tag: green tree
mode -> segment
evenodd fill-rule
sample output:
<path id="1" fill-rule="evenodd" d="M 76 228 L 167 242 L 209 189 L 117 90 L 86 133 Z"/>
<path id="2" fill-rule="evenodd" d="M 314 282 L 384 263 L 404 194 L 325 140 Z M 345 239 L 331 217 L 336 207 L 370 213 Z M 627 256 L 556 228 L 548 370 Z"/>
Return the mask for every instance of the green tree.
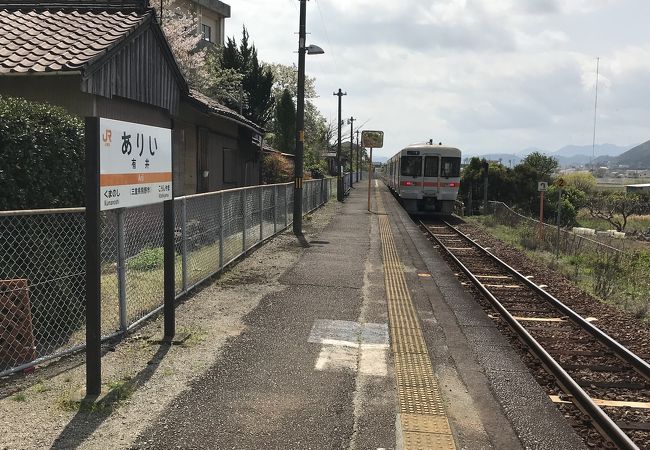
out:
<path id="1" fill-rule="evenodd" d="M 557 159 L 544 155 L 539 152 L 533 152 L 525 157 L 521 164 L 526 165 L 534 169 L 537 173 L 539 177 L 536 181 L 549 181 L 551 176 L 559 166 Z"/>
<path id="2" fill-rule="evenodd" d="M 276 105 L 275 110 L 274 130 L 275 132 L 275 145 L 278 150 L 287 153 L 294 153 L 296 142 L 296 107 L 289 91 L 285 89 Z"/>
<path id="3" fill-rule="evenodd" d="M 562 194 L 560 204 L 561 217 L 561 226 L 573 226 L 577 225 L 576 219 L 578 210 L 586 204 L 587 196 L 585 192 L 572 186 L 568 185 L 562 188 Z M 558 187 L 555 185 L 551 185 L 546 193 L 545 198 L 544 216 L 546 221 L 553 224 L 557 223 L 558 199 Z"/>
<path id="4" fill-rule="evenodd" d="M 541 177 L 535 168 L 530 165 L 524 163 L 516 165 L 513 169 L 513 182 L 512 187 L 513 203 L 527 214 L 531 214 L 537 212 L 539 205 L 539 195 L 537 182 L 541 180 Z"/>
<path id="5" fill-rule="evenodd" d="M 36 103 L 18 98 L 0 98 L 0 175 L 0 210 L 75 207 L 82 206 L 84 202 L 84 165 L 85 155 L 83 122 L 67 113 L 61 108 L 41 103 Z"/>
<path id="6" fill-rule="evenodd" d="M 567 186 L 571 186 L 585 193 L 590 193 L 594 191 L 596 187 L 597 182 L 595 177 L 591 173 L 587 172 L 576 172 L 568 174 L 562 176 L 567 185 Z"/>
<path id="7" fill-rule="evenodd" d="M 471 197 L 474 208 L 483 202 L 484 196 L 484 171 L 482 165 L 482 160 L 477 157 L 473 157 L 463 171 L 461 181 L 460 193 L 466 203 Z M 513 201 L 512 174 L 512 170 L 497 162 L 490 162 L 488 168 L 488 201 L 501 201 L 509 204 Z"/>
<path id="8" fill-rule="evenodd" d="M 305 171 L 317 169 L 323 172 L 326 166 L 322 156 L 328 146 L 327 122 L 310 99 L 316 98 L 315 78 L 307 76 L 305 80 L 305 114 L 304 121 L 305 141 L 304 145 Z M 289 91 L 293 100 L 297 102 L 297 67 L 293 65 L 271 64 L 270 68 L 274 76 L 273 94 L 277 108 L 281 97 L 285 91 Z M 280 144 L 275 130 L 274 136 L 267 136 L 272 144 L 279 148 Z M 272 129 L 277 130 L 277 126 L 273 125 Z"/>
<path id="9" fill-rule="evenodd" d="M 83 206 L 85 186 L 84 167 L 85 156 L 84 123 L 61 108 L 42 103 L 31 102 L 24 99 L 0 97 L 0 210 L 55 208 Z M 0 224 L 2 238 L 0 242 L 0 280 L 24 278 L 28 280 L 30 288 L 29 294 L 35 339 L 40 349 L 54 349 L 67 340 L 69 335 L 83 324 L 85 299 L 80 286 L 84 285 L 84 258 L 78 256 L 84 253 L 83 214 L 64 214 L 59 215 L 8 217 Z M 45 284 L 46 289 L 32 287 Z"/>
<path id="10" fill-rule="evenodd" d="M 272 95 L 273 75 L 269 67 L 259 62 L 255 46 L 249 43 L 249 34 L 244 26 L 242 33 L 242 38 L 239 46 L 234 38 L 228 38 L 227 42 L 213 64 L 217 66 L 216 72 L 237 73 L 241 75 L 241 86 L 245 97 L 242 112 L 245 117 L 259 125 L 265 127 L 272 117 L 274 99 Z M 237 99 L 227 97 L 221 99 L 225 104 L 235 110 L 239 110 L 239 103 Z"/>
<path id="11" fill-rule="evenodd" d="M 324 172 L 327 167 L 322 155 L 326 152 L 329 145 L 328 130 L 327 121 L 312 102 L 307 101 L 305 105 L 305 166 L 306 170 L 317 169 Z"/>

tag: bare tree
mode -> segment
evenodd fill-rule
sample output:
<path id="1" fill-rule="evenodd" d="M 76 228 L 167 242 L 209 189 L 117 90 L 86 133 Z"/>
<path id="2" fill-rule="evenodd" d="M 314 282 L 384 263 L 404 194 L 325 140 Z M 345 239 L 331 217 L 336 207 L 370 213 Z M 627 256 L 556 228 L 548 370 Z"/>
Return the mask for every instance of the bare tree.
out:
<path id="1" fill-rule="evenodd" d="M 625 230 L 629 216 L 640 213 L 647 207 L 647 203 L 640 195 L 615 192 L 613 193 L 607 193 L 599 192 L 592 196 L 586 205 L 591 217 L 605 220 L 613 226 L 620 232 Z"/>

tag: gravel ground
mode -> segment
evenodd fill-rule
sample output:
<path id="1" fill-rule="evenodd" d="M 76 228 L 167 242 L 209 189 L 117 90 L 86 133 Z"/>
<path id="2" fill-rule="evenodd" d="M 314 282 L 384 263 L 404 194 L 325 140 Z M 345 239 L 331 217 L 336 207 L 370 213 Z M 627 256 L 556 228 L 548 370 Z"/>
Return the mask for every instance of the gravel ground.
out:
<path id="1" fill-rule="evenodd" d="M 532 260 L 522 252 L 502 242 L 483 229 L 471 224 L 459 224 L 458 228 L 465 233 L 470 233 L 473 239 L 483 246 L 491 247 L 490 251 L 500 258 L 526 275 L 532 275 L 534 280 L 541 280 L 548 286 L 544 289 L 559 299 L 566 305 L 582 315 L 592 316 L 599 319 L 594 324 L 637 354 L 646 358 L 650 358 L 650 324 L 645 323 L 631 315 L 599 300 L 584 292 L 569 280 L 543 265 Z"/>
<path id="2" fill-rule="evenodd" d="M 650 326 L 629 314 L 590 296 L 561 275 L 532 260 L 522 252 L 502 242 L 483 229 L 471 224 L 457 224 L 458 228 L 483 246 L 490 247 L 490 251 L 523 274 L 532 276 L 534 281 L 547 285 L 546 290 L 582 316 L 591 316 L 598 319 L 594 324 L 644 359 L 650 360 Z M 585 426 L 587 418 L 571 404 L 562 404 L 557 406 L 581 435 L 590 448 L 611 448 L 593 428 Z M 546 388 L 549 394 L 561 395 L 561 392 L 554 380 L 516 339 L 504 323 L 497 321 L 497 326 L 512 339 L 513 345 L 519 349 L 523 358 L 540 384 Z M 647 422 L 647 411 L 628 408 L 605 408 L 615 420 L 623 422 Z M 591 386 L 592 395 L 601 398 L 614 398 L 618 400 L 647 401 L 646 395 L 639 397 L 639 391 L 619 389 L 614 396 L 611 389 L 597 389 Z M 643 383 L 642 379 L 634 377 L 625 377 L 619 380 L 623 374 L 614 373 L 610 374 L 600 374 L 598 378 L 605 378 L 609 381 L 637 381 Z M 548 332 L 558 338 L 556 343 L 551 345 L 564 350 L 563 340 L 574 339 L 570 336 L 563 336 L 562 332 L 552 332 L 553 325 L 547 326 Z M 629 435 L 644 448 L 649 441 L 648 433 L 633 431 Z M 491 308 L 474 286 L 468 283 L 468 287 L 488 312 Z M 581 350 L 590 351 L 590 345 Z M 583 378 L 588 378 L 588 374 L 583 374 Z M 571 358 L 578 361 L 580 358 Z"/>
<path id="3" fill-rule="evenodd" d="M 41 449 L 45 448 L 122 449 L 131 446 L 138 434 L 150 424 L 178 394 L 186 390 L 192 380 L 204 374 L 219 358 L 226 344 L 245 330 L 242 318 L 256 307 L 264 295 L 281 290 L 279 279 L 299 258 L 303 249 L 290 232 L 286 232 L 270 241 L 211 283 L 198 290 L 177 307 L 177 333 L 189 333 L 189 338 L 179 345 L 165 346 L 157 342 L 162 336 L 162 317 L 153 320 L 120 342 L 105 346 L 107 351 L 102 360 L 103 378 L 105 393 L 94 405 L 80 407 L 79 399 L 83 397 L 85 374 L 83 355 L 74 356 L 39 367 L 30 375 L 11 378 L 0 383 L 0 422 L 0 449 Z M 341 208 L 339 203 L 332 201 L 303 220 L 306 241 L 317 237 Z"/>

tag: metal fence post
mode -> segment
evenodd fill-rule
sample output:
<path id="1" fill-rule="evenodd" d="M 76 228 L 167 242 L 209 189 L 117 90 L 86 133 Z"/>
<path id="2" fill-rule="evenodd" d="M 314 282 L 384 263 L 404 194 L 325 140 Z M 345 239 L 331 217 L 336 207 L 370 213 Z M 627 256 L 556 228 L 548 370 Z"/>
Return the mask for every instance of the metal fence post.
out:
<path id="1" fill-rule="evenodd" d="M 288 204 L 287 185 L 283 186 L 285 203 L 284 201 L 285 207 L 285 228 L 288 227 L 288 223 L 289 211 Z"/>
<path id="2" fill-rule="evenodd" d="M 182 287 L 183 293 L 187 291 L 188 284 L 187 257 L 187 203 L 185 198 L 182 199 L 181 218 L 181 239 L 182 275 Z"/>
<path id="3" fill-rule="evenodd" d="M 261 186 L 257 188 L 260 190 L 260 241 L 261 243 L 264 239 L 264 188 L 265 187 Z"/>
<path id="4" fill-rule="evenodd" d="M 247 221 L 246 218 L 246 189 L 241 191 L 241 198 L 242 206 L 241 204 L 242 218 L 243 229 L 242 232 L 242 240 L 243 251 L 244 255 L 247 249 L 246 240 Z"/>
<path id="5" fill-rule="evenodd" d="M 273 196 L 272 200 L 273 210 L 274 233 L 275 235 L 277 232 L 277 206 L 278 208 L 277 199 L 277 191 L 278 193 L 277 185 L 273 185 Z"/>
<path id="6" fill-rule="evenodd" d="M 124 218 L 124 208 L 120 208 L 116 211 L 117 217 L 117 232 L 118 258 L 117 263 L 118 285 L 119 318 L 120 326 L 120 331 L 126 332 L 128 327 L 127 319 L 126 300 L 126 268 L 125 241 Z"/>
<path id="7" fill-rule="evenodd" d="M 225 196 L 222 192 L 220 195 L 220 202 L 219 225 L 220 223 L 219 231 L 220 235 L 219 244 L 219 268 L 222 269 L 224 265 L 224 196 Z"/>

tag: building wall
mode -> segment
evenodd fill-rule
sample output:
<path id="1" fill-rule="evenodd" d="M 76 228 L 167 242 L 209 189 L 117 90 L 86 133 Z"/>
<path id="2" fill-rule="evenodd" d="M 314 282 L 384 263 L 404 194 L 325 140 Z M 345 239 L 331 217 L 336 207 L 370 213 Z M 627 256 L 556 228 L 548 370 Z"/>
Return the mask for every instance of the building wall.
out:
<path id="1" fill-rule="evenodd" d="M 81 77 L 77 75 L 59 76 L 0 76 L 0 95 L 22 97 L 30 100 L 50 103 L 64 108 L 77 117 L 95 116 L 141 123 L 152 126 L 172 128 L 173 146 L 174 195 L 178 196 L 198 193 L 201 186 L 206 191 L 212 191 L 249 185 L 259 184 L 259 161 L 250 131 L 231 121 L 201 113 L 184 101 L 180 104 L 179 115 L 172 118 L 166 110 L 131 100 L 117 97 L 110 99 L 80 92 Z M 200 185 L 201 180 L 199 176 L 203 170 L 209 170 L 209 175 L 205 185 Z M 206 157 L 203 162 L 198 159 L 203 144 Z M 201 132 L 208 137 L 201 142 Z"/>
<path id="2" fill-rule="evenodd" d="M 32 101 L 45 102 L 62 107 L 75 116 L 82 117 L 93 115 L 93 96 L 80 92 L 81 76 L 73 74 L 61 76 L 0 76 L 0 95 L 6 96 L 21 97 Z"/>
<path id="3" fill-rule="evenodd" d="M 218 45 L 223 45 L 225 41 L 224 25 L 225 23 L 224 17 L 202 6 L 198 6 L 198 11 L 199 23 L 200 29 L 202 24 L 208 25 L 211 29 L 211 42 Z"/>
<path id="4" fill-rule="evenodd" d="M 48 76 L 33 76 L 0 76 L 0 95 L 19 97 L 25 98 L 32 101 L 43 102 L 62 107 L 71 114 L 81 118 L 89 116 L 96 116 L 119 120 L 142 123 L 147 125 L 171 128 L 171 117 L 167 111 L 153 106 L 119 97 L 111 99 L 84 93 L 80 91 L 81 79 L 80 75 Z"/>
<path id="5" fill-rule="evenodd" d="M 183 195 L 220 190 L 255 184 L 259 184 L 259 163 L 256 159 L 257 150 L 251 141 L 252 137 L 250 132 L 231 121 L 202 113 L 186 102 L 182 102 L 180 108 L 180 119 L 175 121 L 175 133 L 183 132 L 184 138 L 183 154 L 178 163 L 177 171 L 182 174 Z M 204 171 L 207 171 L 207 177 L 203 177 Z"/>
<path id="6" fill-rule="evenodd" d="M 180 74 L 170 62 L 171 55 L 160 42 L 160 32 L 155 24 L 151 24 L 148 28 L 136 30 L 137 35 L 130 40 L 127 40 L 123 47 L 119 47 L 115 54 L 99 67 L 90 72 L 81 82 L 81 91 L 109 98 L 119 97 L 128 98 L 146 104 L 166 109 L 171 114 L 177 113 L 182 87 L 179 83 Z"/>

